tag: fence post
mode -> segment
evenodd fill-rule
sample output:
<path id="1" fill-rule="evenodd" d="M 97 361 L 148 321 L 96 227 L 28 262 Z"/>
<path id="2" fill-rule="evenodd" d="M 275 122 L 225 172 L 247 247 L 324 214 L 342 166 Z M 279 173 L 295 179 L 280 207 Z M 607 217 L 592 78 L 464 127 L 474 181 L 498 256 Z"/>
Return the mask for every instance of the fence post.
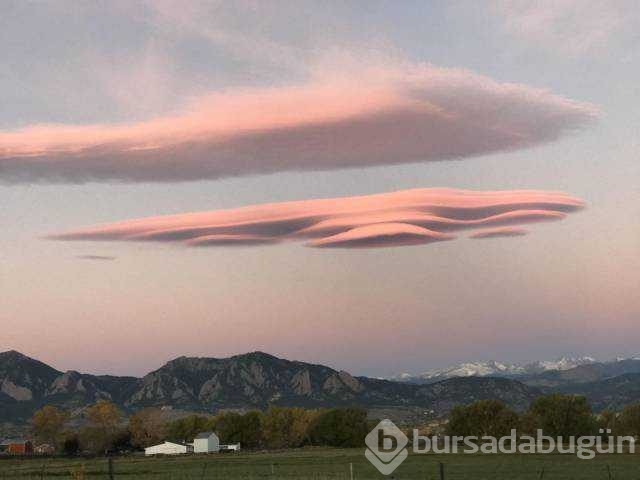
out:
<path id="1" fill-rule="evenodd" d="M 542 480 L 544 476 L 545 471 L 545 467 L 543 464 L 541 471 L 540 470 L 539 480 Z"/>
<path id="2" fill-rule="evenodd" d="M 613 480 L 613 478 L 610 466 L 609 464 L 606 464 L 607 469 L 608 477 L 609 480 Z"/>
<path id="3" fill-rule="evenodd" d="M 108 457 L 108 472 L 109 478 L 110 480 L 114 480 L 113 458 L 114 457 Z"/>
<path id="4" fill-rule="evenodd" d="M 445 480 L 444 465 L 442 462 L 439 462 L 439 476 L 440 480 Z"/>
<path id="5" fill-rule="evenodd" d="M 354 476 L 353 478 L 353 463 L 350 463 L 350 480 L 353 480 Z"/>

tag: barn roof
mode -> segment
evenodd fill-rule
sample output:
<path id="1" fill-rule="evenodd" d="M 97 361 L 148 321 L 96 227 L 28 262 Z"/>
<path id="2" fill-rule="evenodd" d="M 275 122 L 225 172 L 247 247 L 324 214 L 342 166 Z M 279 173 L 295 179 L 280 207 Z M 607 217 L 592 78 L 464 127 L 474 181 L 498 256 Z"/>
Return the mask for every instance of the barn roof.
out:
<path id="1" fill-rule="evenodd" d="M 145 447 L 145 449 L 157 447 L 168 444 L 177 445 L 187 447 L 190 445 L 181 442 L 171 441 L 165 441 L 162 443 L 158 444 L 147 447 Z"/>
<path id="2" fill-rule="evenodd" d="M 214 435 L 214 432 L 210 431 L 206 431 L 208 432 L 202 432 L 198 434 L 195 438 L 196 439 L 207 439 Z"/>
<path id="3" fill-rule="evenodd" d="M 29 442 L 29 440 L 21 439 L 6 439 L 2 441 L 1 440 L 0 445 L 8 445 L 25 444 Z"/>

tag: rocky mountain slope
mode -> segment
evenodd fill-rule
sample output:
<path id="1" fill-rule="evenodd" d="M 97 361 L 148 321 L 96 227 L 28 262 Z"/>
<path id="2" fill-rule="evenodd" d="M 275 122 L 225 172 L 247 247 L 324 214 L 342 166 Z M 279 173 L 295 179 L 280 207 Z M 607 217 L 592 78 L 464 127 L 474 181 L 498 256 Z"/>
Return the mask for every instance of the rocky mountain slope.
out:
<path id="1" fill-rule="evenodd" d="M 0 398 L 9 398 L 19 401 L 29 401 L 37 397 L 44 395 L 50 386 L 61 373 L 49 366 L 43 363 L 25 356 L 15 351 L 0 352 Z"/>
<path id="2" fill-rule="evenodd" d="M 634 358 L 628 359 L 618 359 L 607 362 L 599 362 L 588 364 L 580 365 L 574 368 L 564 370 L 548 371 L 538 374 L 526 376 L 518 379 L 530 385 L 546 388 L 560 387 L 566 385 L 601 381 L 628 374 L 640 373 L 640 359 Z"/>
<path id="3" fill-rule="evenodd" d="M 553 389 L 559 393 L 581 395 L 589 399 L 595 411 L 601 411 L 605 410 L 618 411 L 628 405 L 640 402 L 640 373 L 626 373 L 624 374 L 601 380 L 590 382 L 584 382 L 564 384 Z"/>
<path id="4" fill-rule="evenodd" d="M 133 377 L 99 376 L 84 374 L 74 371 L 61 372 L 41 362 L 14 351 L 0 352 L 0 421 L 22 422 L 28 419 L 36 409 L 45 404 L 59 405 L 71 410 L 80 409 L 101 399 L 110 400 L 120 404 L 132 393 L 140 380 Z"/>
<path id="5" fill-rule="evenodd" d="M 79 410 L 102 398 L 113 401 L 129 412 L 148 406 L 168 406 L 182 410 L 209 412 L 230 408 L 266 408 L 270 405 L 321 407 L 356 405 L 367 407 L 421 408 L 435 415 L 443 415 L 456 405 L 487 398 L 499 399 L 518 409 L 524 409 L 541 391 L 510 379 L 481 378 L 452 379 L 428 385 L 417 385 L 353 376 L 346 372 L 319 365 L 282 359 L 260 352 L 255 352 L 223 359 L 179 357 L 141 378 L 101 376 L 83 374 L 73 371 L 61 372 L 15 351 L 0 353 L 0 421 L 26 422 L 36 409 L 47 403 L 74 410 Z"/>
<path id="6" fill-rule="evenodd" d="M 360 406 L 372 409 L 403 409 L 422 412 L 432 416 L 446 415 L 454 406 L 482 399 L 498 399 L 518 410 L 523 410 L 539 395 L 556 392 L 585 395 L 597 411 L 604 409 L 619 409 L 630 403 L 640 401 L 640 359 L 619 359 L 615 361 L 586 363 L 570 368 L 524 373 L 520 373 L 495 365 L 488 365 L 494 370 L 474 374 L 418 383 L 393 381 L 353 376 L 326 366 L 282 359 L 262 352 L 255 352 L 228 358 L 208 358 L 180 357 L 141 378 L 91 375 L 73 371 L 61 372 L 41 362 L 14 351 L 0 353 L 0 423 L 25 424 L 37 408 L 47 404 L 56 405 L 77 413 L 100 399 L 112 400 L 128 413 L 149 406 L 171 407 L 176 410 L 214 413 L 222 409 L 264 409 L 271 405 L 311 407 Z M 561 365 L 568 368 L 569 362 L 565 361 Z"/>
<path id="7" fill-rule="evenodd" d="M 618 411 L 628 405 L 640 402 L 640 357 L 634 356 L 629 358 L 618 358 L 604 362 L 598 362 L 589 357 L 573 358 L 565 357 L 554 362 L 537 362 L 523 366 L 504 364 L 497 362 L 484 362 L 463 364 L 414 377 L 409 375 L 402 376 L 401 381 L 420 385 L 429 384 L 445 378 L 469 379 L 474 378 L 505 378 L 518 381 L 526 386 L 535 388 L 544 394 L 556 393 L 581 395 L 587 398 L 596 412 L 607 410 Z"/>

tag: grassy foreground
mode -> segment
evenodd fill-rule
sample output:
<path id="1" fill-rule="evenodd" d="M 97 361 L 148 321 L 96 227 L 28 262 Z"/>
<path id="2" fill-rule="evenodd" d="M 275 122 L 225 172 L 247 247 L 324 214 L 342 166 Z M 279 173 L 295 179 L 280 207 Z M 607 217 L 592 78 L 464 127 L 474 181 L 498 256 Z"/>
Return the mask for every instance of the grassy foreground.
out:
<path id="1" fill-rule="evenodd" d="M 161 458 L 121 457 L 114 459 L 114 479 L 149 479 L 172 480 L 222 479 L 226 480 L 283 479 L 315 480 L 334 479 L 350 480 L 350 464 L 353 464 L 353 478 L 358 480 L 388 478 L 417 480 L 424 479 L 439 480 L 439 462 L 444 463 L 445 479 L 501 480 L 574 479 L 587 480 L 594 479 L 640 479 L 640 454 L 601 455 L 592 460 L 581 460 L 571 455 L 489 455 L 475 454 L 435 455 L 410 455 L 391 477 L 384 477 L 365 459 L 363 449 L 303 449 L 279 453 L 249 453 Z M 66 459 L 35 459 L 0 459 L 0 479 L 109 479 L 107 459 L 70 460 Z"/>

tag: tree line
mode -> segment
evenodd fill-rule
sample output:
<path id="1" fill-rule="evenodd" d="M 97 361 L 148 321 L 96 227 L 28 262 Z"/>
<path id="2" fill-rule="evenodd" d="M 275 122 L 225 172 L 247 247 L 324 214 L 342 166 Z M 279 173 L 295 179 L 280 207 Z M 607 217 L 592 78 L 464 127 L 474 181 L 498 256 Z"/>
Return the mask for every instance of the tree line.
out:
<path id="1" fill-rule="evenodd" d="M 546 436 L 567 438 L 571 436 L 640 436 L 640 403 L 627 406 L 620 412 L 607 410 L 596 416 L 585 397 L 580 396 L 556 394 L 537 398 L 525 413 L 519 413 L 509 408 L 502 402 L 493 400 L 482 400 L 466 406 L 457 406 L 451 412 L 445 432 L 451 436 L 474 436 L 479 438 L 483 436 L 501 437 L 509 435 L 512 429 L 517 430 L 518 434 L 533 435 L 540 429 Z"/>
<path id="2" fill-rule="evenodd" d="M 106 452 L 139 450 L 164 441 L 191 442 L 198 433 L 205 431 L 215 431 L 223 443 L 241 443 L 244 449 L 283 449 L 307 446 L 362 447 L 366 436 L 376 422 L 368 421 L 366 410 L 358 408 L 311 409 L 280 407 L 271 407 L 265 411 L 233 412 L 221 412 L 214 416 L 191 415 L 171 420 L 167 419 L 167 412 L 157 408 L 145 408 L 127 418 L 116 405 L 108 401 L 99 401 L 84 411 L 81 426 L 73 427 L 70 413 L 53 406 L 46 406 L 35 413 L 31 421 L 32 432 L 37 442 L 51 444 L 60 453 L 70 455 L 80 453 L 102 454 Z M 523 435 L 534 435 L 539 428 L 546 436 L 559 437 L 596 435 L 612 436 L 640 436 L 640 403 L 628 406 L 619 412 L 607 411 L 595 416 L 585 397 L 569 395 L 552 395 L 536 398 L 527 411 L 519 413 L 497 400 L 482 400 L 469 405 L 456 407 L 451 411 L 444 432 L 451 436 L 500 437 L 509 435 L 512 429 Z"/>
<path id="3" fill-rule="evenodd" d="M 360 447 L 364 445 L 364 438 L 372 426 L 367 419 L 367 411 L 359 408 L 307 409 L 301 408 L 271 407 L 264 412 L 250 411 L 245 413 L 221 412 L 214 416 L 192 415 L 167 421 L 167 412 L 157 408 L 147 408 L 139 411 L 127 418 L 116 405 L 108 401 L 99 401 L 84 411 L 82 426 L 73 428 L 70 413 L 54 406 L 45 406 L 34 414 L 31 421 L 32 433 L 37 442 L 52 445 L 59 454 L 72 455 L 81 453 L 98 454 L 137 450 L 168 440 L 179 442 L 192 442 L 197 433 L 214 430 L 224 444 L 241 443 L 244 449 L 282 449 L 306 446 Z"/>

